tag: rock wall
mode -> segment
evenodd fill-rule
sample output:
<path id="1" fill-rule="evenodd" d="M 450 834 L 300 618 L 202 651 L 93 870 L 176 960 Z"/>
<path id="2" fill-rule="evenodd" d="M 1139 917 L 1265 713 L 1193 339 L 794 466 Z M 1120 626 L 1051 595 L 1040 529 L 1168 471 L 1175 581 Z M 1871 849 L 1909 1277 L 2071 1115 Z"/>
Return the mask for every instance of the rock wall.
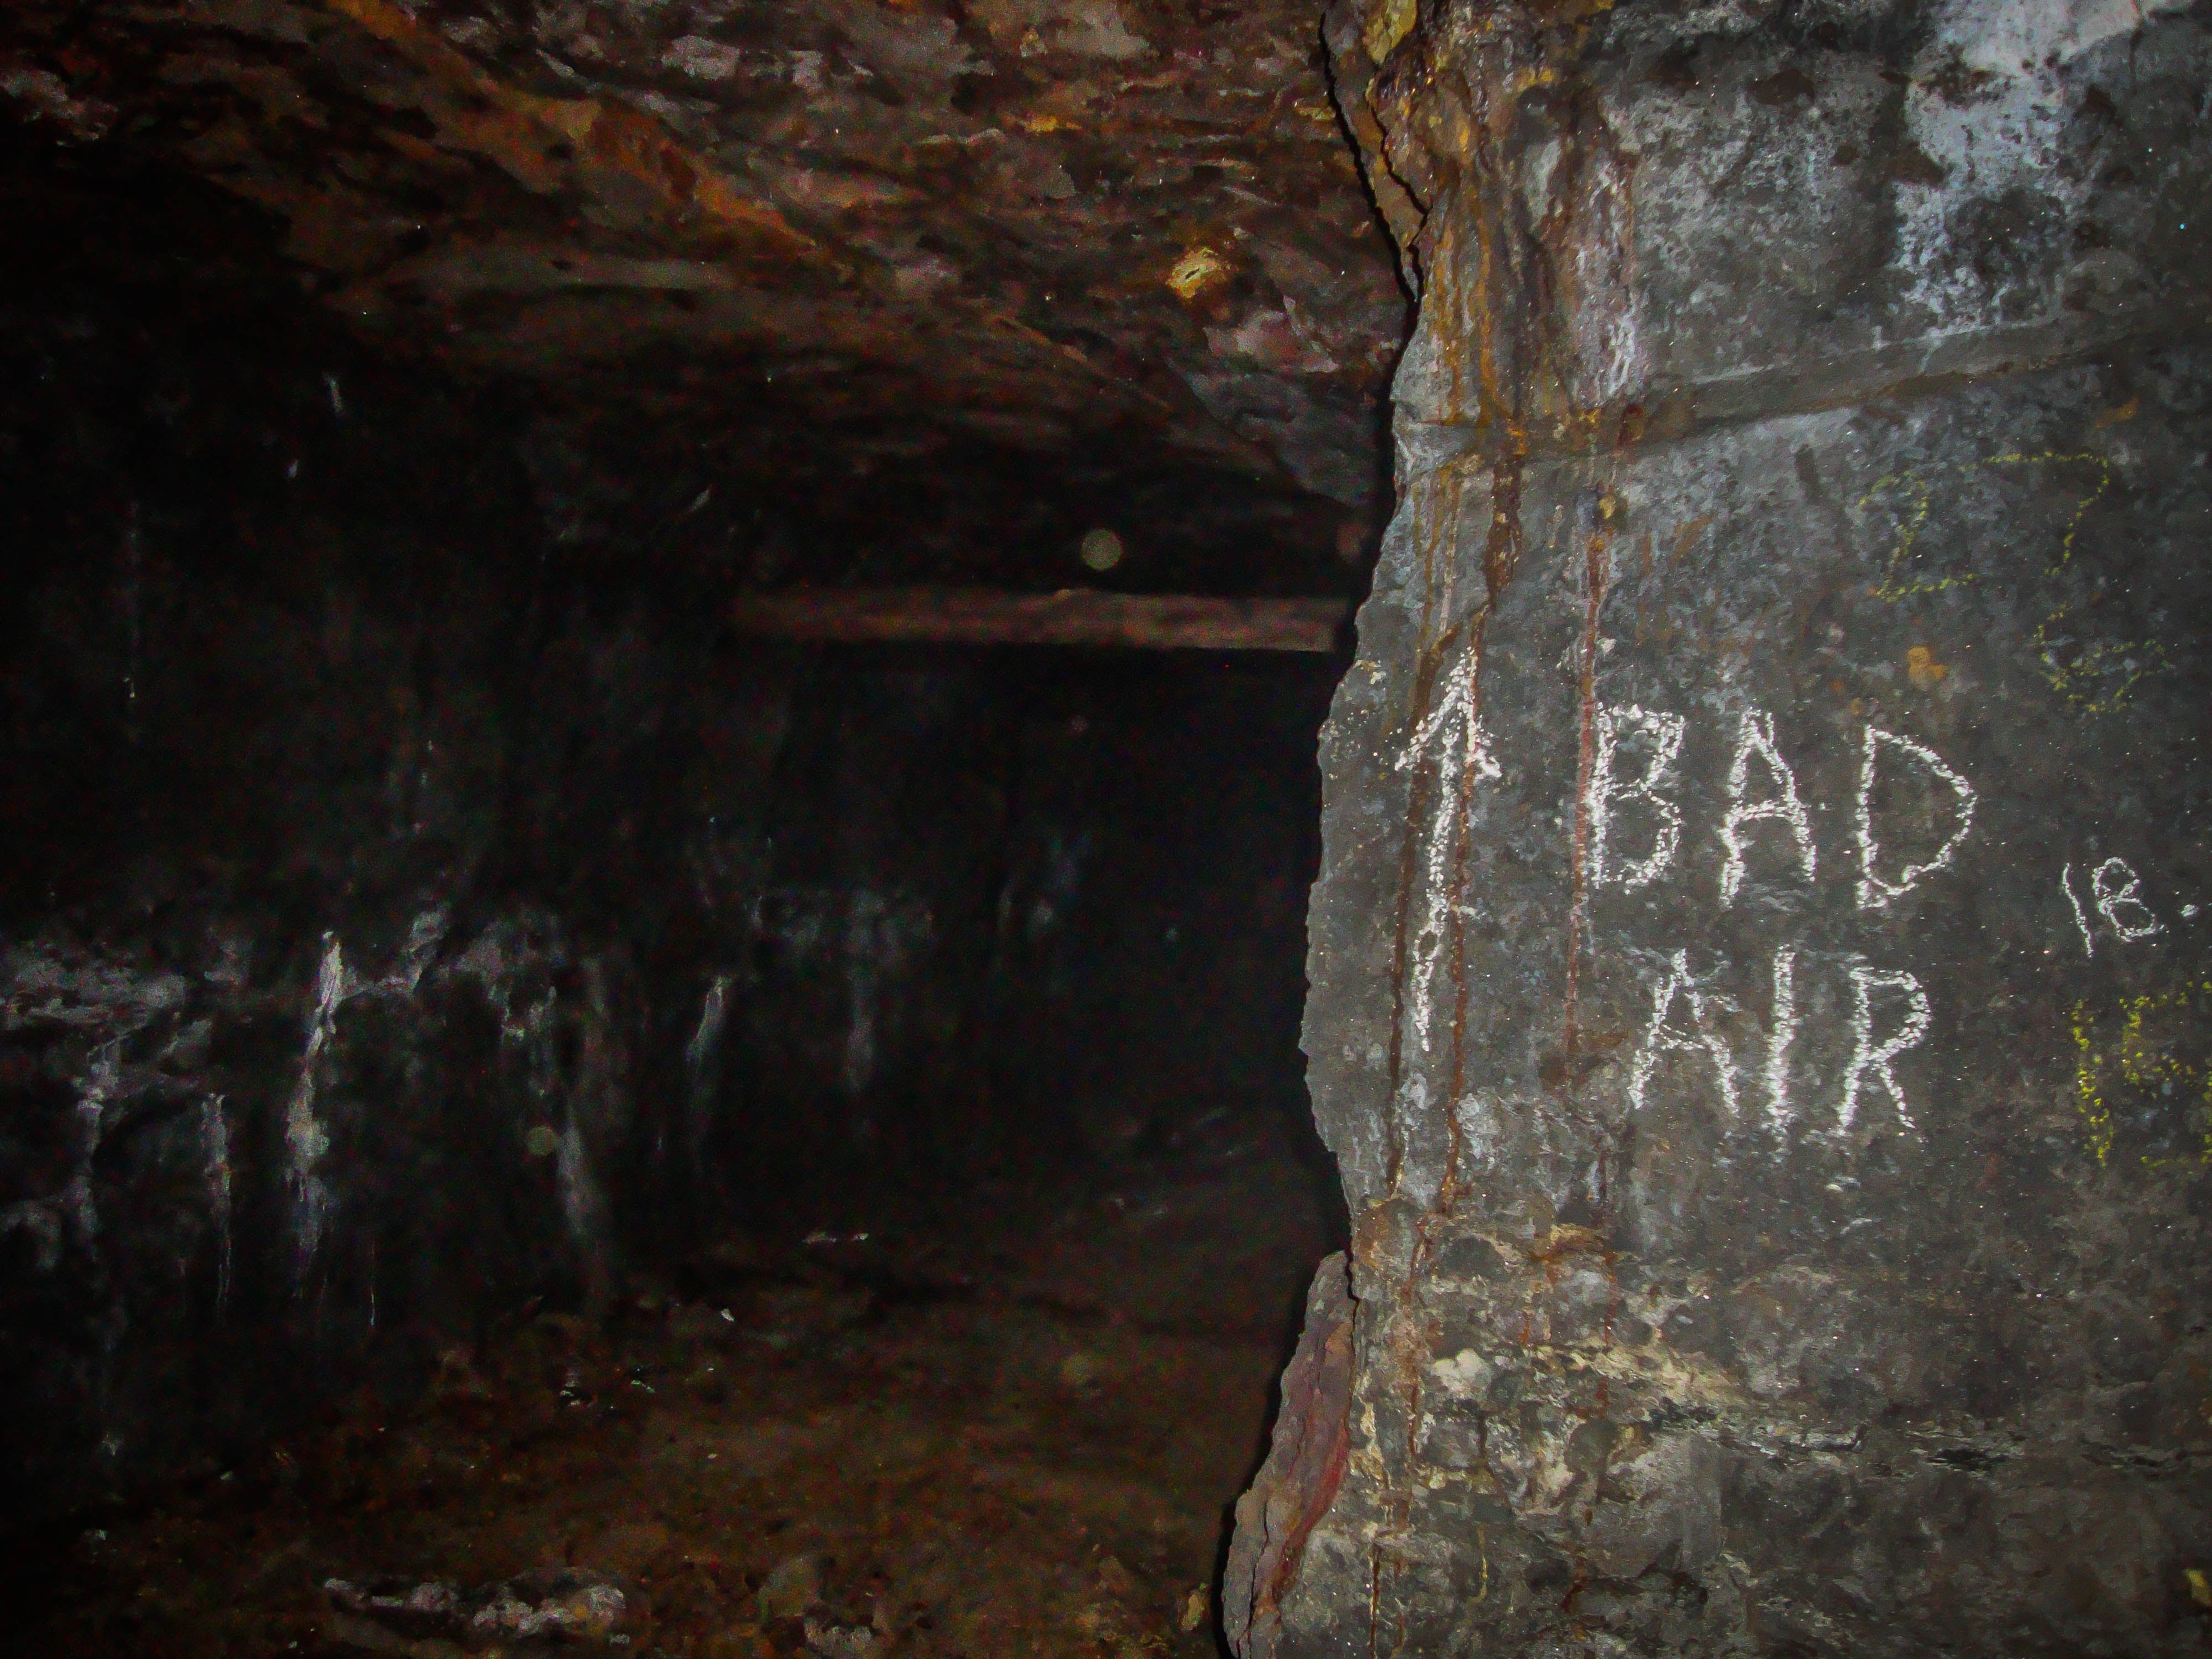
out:
<path id="1" fill-rule="evenodd" d="M 1345 0 L 1326 27 L 1340 102 L 1421 305 L 1395 389 L 1399 507 L 1324 739 L 1324 859 L 1311 916 L 1307 1049 L 1316 1111 L 1350 1195 L 1352 1365 L 1334 1402 L 1314 1330 L 1294 1431 L 1247 1506 L 1227 1600 L 1243 1654 L 2201 1654 L 2212 1646 L 2212 768 L 2202 749 L 2212 672 L 2212 353 L 2203 332 L 2212 236 L 2212 32 L 2203 7 L 1946 3 L 1485 5 Z"/>
<path id="2" fill-rule="evenodd" d="M 857 1212 L 905 1177 L 970 1177 L 990 1161 L 1109 1158 L 1216 1110 L 1295 1110 L 1299 904 L 1316 850 L 1311 737 L 1328 695 L 1328 669 L 740 647 L 716 627 L 717 607 L 770 536 L 714 495 L 711 453 L 690 476 L 641 479 L 579 453 L 547 413 L 366 359 L 276 286 L 193 281 L 158 217 L 119 211 L 111 179 L 74 221 L 49 192 L 23 205 L 0 167 L 0 205 L 25 234 L 0 255 L 0 520 L 15 561 L 0 698 L 0 1522 L 97 1497 L 149 1473 L 219 1461 L 345 1388 L 402 1391 L 529 1299 L 586 1310 L 617 1292 L 629 1266 L 667 1261 L 733 1225 L 796 1223 L 817 1198 Z"/>

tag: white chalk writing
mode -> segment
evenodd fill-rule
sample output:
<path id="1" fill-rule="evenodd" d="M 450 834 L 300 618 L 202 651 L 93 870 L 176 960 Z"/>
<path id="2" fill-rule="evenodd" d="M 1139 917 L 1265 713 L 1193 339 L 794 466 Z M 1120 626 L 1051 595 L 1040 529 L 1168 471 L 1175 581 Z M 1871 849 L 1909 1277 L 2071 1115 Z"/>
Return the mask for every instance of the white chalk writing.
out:
<path id="1" fill-rule="evenodd" d="M 1708 1018 L 1708 1002 L 1688 969 L 1686 951 L 1678 950 L 1671 957 L 1668 975 L 1654 996 L 1651 1017 L 1642 1047 L 1631 1067 L 1628 1097 L 1632 1112 L 1642 1110 L 1650 1081 L 1662 1049 L 1706 1054 L 1715 1068 L 1725 1106 L 1732 1117 L 1741 1109 L 1732 1056 Z M 1692 1030 L 1686 1033 L 1670 1026 L 1670 1016 L 1678 1000 L 1687 1001 Z"/>
<path id="2" fill-rule="evenodd" d="M 1915 975 L 1854 963 L 1850 967 L 1852 1047 L 1837 1105 L 1834 1134 L 1842 1134 L 1856 1122 L 1865 1101 L 1886 1097 L 1903 1128 L 1917 1130 L 1905 1093 L 1893 1063 L 1923 1042 L 1933 1023 L 1929 1000 Z M 1677 950 L 1653 992 L 1649 1020 L 1628 1071 L 1626 1097 L 1632 1115 L 1646 1110 L 1657 1068 L 1668 1052 L 1680 1053 L 1710 1062 L 1723 1111 L 1731 1120 L 1741 1115 L 1739 1067 L 1715 1019 L 1717 1000 L 1690 969 L 1686 950 Z M 1776 1133 L 1784 1133 L 1797 1117 L 1788 1063 L 1798 1035 L 1796 946 L 1778 949 L 1772 962 L 1771 1012 L 1763 1054 L 1753 1050 L 1753 1064 L 1763 1089 L 1765 1121 Z M 1877 1015 L 1894 1012 L 1889 1029 L 1876 1036 Z"/>
<path id="3" fill-rule="evenodd" d="M 1819 1138 L 1838 1140 L 1873 1112 L 1911 1134 L 1919 1129 L 1898 1061 L 1927 1042 L 1934 1025 L 1932 1001 L 1916 973 L 1850 959 L 1847 1060 L 1839 1073 L 1800 1054 L 1829 1052 L 1811 1030 L 1800 999 L 1803 939 L 1784 939 L 1772 951 L 1764 1029 L 1753 1035 L 1725 957 L 1693 973 L 1687 947 L 1651 958 L 1666 967 L 1644 986 L 1636 1045 L 1626 1056 L 1626 1108 L 1632 1117 L 1659 1106 L 1662 1070 L 1676 1092 L 1705 1091 L 1717 1116 L 1737 1123 L 1753 1101 L 1765 1133 L 1784 1140 L 1802 1123 L 1826 1121 Z M 1976 827 L 1977 789 L 1928 744 L 1869 723 L 1862 728 L 1850 828 L 1824 864 L 1814 828 L 1817 808 L 1784 751 L 1774 714 L 1753 706 L 1735 712 L 1717 830 L 1718 900 L 1725 910 L 1764 882 L 1852 881 L 1856 911 L 1881 913 L 1955 863 Z M 1588 890 L 1646 889 L 1674 869 L 1692 845 L 1681 770 L 1687 732 L 1684 716 L 1632 703 L 1597 704 L 1592 722 L 1593 757 L 1583 801 Z M 1444 678 L 1437 703 L 1410 728 L 1397 769 L 1433 763 L 1435 794 L 1417 797 L 1427 837 L 1419 864 L 1427 879 L 1407 963 L 1408 1016 L 1420 1050 L 1431 1050 L 1435 986 L 1451 921 L 1471 915 L 1456 856 L 1468 846 L 1473 784 L 1503 775 L 1477 717 L 1474 656 L 1468 653 Z M 2100 922 L 2126 939 L 2163 930 L 2133 869 L 2108 858 L 2077 893 L 2069 864 L 2061 881 L 2087 951 Z M 1402 1081 L 1411 1097 L 1426 1086 L 1417 1073 Z M 1834 1006 L 1824 984 L 1811 1010 Z M 1824 1098 L 1808 1098 L 1808 1078 Z"/>
<path id="4" fill-rule="evenodd" d="M 1765 822 L 1779 823 L 1788 830 L 1793 843 L 1796 865 L 1804 879 L 1810 881 L 1816 872 L 1816 854 L 1811 836 L 1808 813 L 1797 792 L 1794 774 L 1781 757 L 1776 743 L 1771 716 L 1756 708 L 1745 710 L 1741 721 L 1738 741 L 1727 780 L 1729 806 L 1720 830 L 1725 854 L 1720 886 L 1723 907 L 1732 905 L 1743 881 L 1745 865 L 1744 829 Z M 1772 793 L 1759 797 L 1747 798 L 1753 757 L 1765 766 Z"/>
<path id="5" fill-rule="evenodd" d="M 2062 890 L 2066 897 L 2087 955 L 2093 959 L 2095 954 L 2094 937 L 2080 899 L 2076 896 L 2072 881 L 2072 867 L 2069 860 L 2063 868 L 2061 878 Z"/>
<path id="6" fill-rule="evenodd" d="M 2092 874 L 2090 884 L 2096 909 L 2122 941 L 2143 939 L 2166 931 L 2143 899 L 2141 878 L 2124 859 L 2112 856 L 2102 862 Z M 2122 912 L 2131 912 L 2141 919 L 2132 921 L 2122 920 Z"/>
<path id="7" fill-rule="evenodd" d="M 1795 1115 L 1790 1097 L 1787 1062 L 1789 1050 L 1796 1037 L 1797 1024 L 1795 990 L 1796 949 L 1787 946 L 1778 949 L 1773 960 L 1771 1006 L 1765 1069 L 1766 1115 L 1771 1125 L 1778 1131 L 1785 1129 Z"/>
<path id="8" fill-rule="evenodd" d="M 1489 752 L 1476 708 L 1477 652 L 1471 647 L 1463 653 L 1449 676 L 1443 696 L 1416 727 L 1395 767 L 1405 770 L 1443 736 L 1435 805 L 1427 843 L 1427 903 L 1423 924 L 1413 943 L 1410 1000 L 1414 1029 L 1423 1050 L 1430 1048 L 1434 980 L 1443 941 L 1445 917 L 1452 912 L 1447 872 L 1455 834 L 1461 827 L 1456 812 L 1468 777 L 1496 780 L 1502 773 Z"/>
<path id="9" fill-rule="evenodd" d="M 1845 1073 L 1836 1133 L 1846 1132 L 1855 1122 L 1862 1097 L 1872 1084 L 1887 1094 L 1903 1127 L 1916 1128 L 1903 1089 L 1893 1074 L 1893 1061 L 1923 1042 L 1933 1021 L 1929 1000 L 1916 976 L 1905 971 L 1879 969 L 1860 962 L 1850 969 L 1854 1000 L 1852 1016 L 1853 1050 Z M 1900 994 L 1905 1005 L 1905 1016 L 1893 1030 L 1877 1042 L 1873 1035 L 1876 994 L 1885 992 Z"/>
<path id="10" fill-rule="evenodd" d="M 1679 803 L 1662 788 L 1672 780 L 1686 726 L 1682 716 L 1632 705 L 1618 708 L 1601 705 L 1596 711 L 1596 756 L 1588 811 L 1590 884 L 1594 889 L 1606 884 L 1609 878 L 1631 891 L 1646 885 L 1665 872 L 1674 860 L 1680 838 L 1681 816 Z M 1650 850 L 1641 859 L 1624 860 L 1616 873 L 1607 866 L 1615 805 L 1635 801 L 1647 802 L 1657 819 Z M 1643 733 L 1650 744 L 1642 772 L 1626 781 L 1617 775 L 1615 764 L 1621 737 L 1629 731 Z"/>
<path id="11" fill-rule="evenodd" d="M 1856 823 L 1861 860 L 1856 902 L 1861 909 L 1881 908 L 1904 895 L 1928 876 L 1946 868 L 1972 830 L 1977 793 L 1969 783 L 1926 746 L 1870 725 L 1866 727 L 1856 806 Z M 1922 862 L 1903 864 L 1893 878 L 1882 877 L 1877 868 L 1881 848 L 1875 832 L 1873 803 L 1881 752 L 1885 747 L 1915 759 L 1954 793 L 1957 824 L 1932 856 Z"/>

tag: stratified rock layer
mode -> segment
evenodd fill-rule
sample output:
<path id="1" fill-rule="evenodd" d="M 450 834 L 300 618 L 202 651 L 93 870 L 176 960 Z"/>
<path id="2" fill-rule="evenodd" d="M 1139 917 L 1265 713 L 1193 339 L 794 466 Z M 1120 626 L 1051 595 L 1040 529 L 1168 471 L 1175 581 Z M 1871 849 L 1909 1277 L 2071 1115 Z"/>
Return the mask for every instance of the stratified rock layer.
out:
<path id="1" fill-rule="evenodd" d="M 1242 1647 L 1252 1654 L 2197 1654 L 2212 1629 L 2207 1216 L 2212 1198 L 2212 878 L 2205 817 L 2212 358 L 2202 337 L 2211 166 L 2200 115 L 2212 50 L 2201 9 L 1936 6 L 1339 9 L 1328 28 L 1346 114 L 1424 295 L 1397 393 L 1400 506 L 1324 744 L 1326 852 L 1312 919 L 1306 1046 L 1317 1114 L 1352 1198 L 1355 1351 L 1344 1478 Z"/>

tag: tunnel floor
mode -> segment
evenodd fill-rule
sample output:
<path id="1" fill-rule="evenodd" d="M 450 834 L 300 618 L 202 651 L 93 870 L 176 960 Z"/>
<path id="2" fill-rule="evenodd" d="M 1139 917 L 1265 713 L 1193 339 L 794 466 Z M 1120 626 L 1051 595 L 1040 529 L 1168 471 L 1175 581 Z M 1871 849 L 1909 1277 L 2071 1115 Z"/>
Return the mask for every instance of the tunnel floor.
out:
<path id="1" fill-rule="evenodd" d="M 1021 1183 L 969 1193 L 957 1209 L 850 1202 L 830 1225 L 757 1223 L 665 1273 L 633 1275 L 605 1318 L 527 1310 L 476 1348 L 446 1351 L 429 1387 L 398 1405 L 364 1392 L 306 1430 L 227 1466 L 87 1514 L 16 1554 L 15 1604 L 42 1654 L 169 1656 L 558 1651 L 720 1659 L 774 1655 L 1206 1654 L 1218 1650 L 1212 1592 L 1231 1504 L 1258 1461 L 1297 1305 L 1316 1258 L 1336 1243 L 1326 1188 L 1290 1125 L 1217 1122 L 1187 1145 L 1106 1179 Z"/>

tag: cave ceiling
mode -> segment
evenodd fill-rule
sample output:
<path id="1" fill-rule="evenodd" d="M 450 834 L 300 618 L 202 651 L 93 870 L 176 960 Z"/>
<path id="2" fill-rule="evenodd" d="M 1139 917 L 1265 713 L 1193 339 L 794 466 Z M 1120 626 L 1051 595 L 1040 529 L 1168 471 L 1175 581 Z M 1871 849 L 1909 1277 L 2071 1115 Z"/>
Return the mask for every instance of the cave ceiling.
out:
<path id="1" fill-rule="evenodd" d="M 867 509 L 942 552 L 1000 535 L 1044 548 L 1101 519 L 1142 538 L 1145 520 L 1179 517 L 1186 541 L 1240 540 L 1237 581 L 1294 588 L 1372 529 L 1383 491 L 1380 416 L 1406 314 L 1395 264 L 1329 102 L 1313 0 L 1211 6 L 1194 0 L 206 0 L 15 1 L 0 21 L 0 110 L 58 154 L 116 154 L 252 204 L 291 280 L 374 351 L 520 387 L 582 426 L 620 427 L 714 455 L 716 466 L 836 514 Z"/>

